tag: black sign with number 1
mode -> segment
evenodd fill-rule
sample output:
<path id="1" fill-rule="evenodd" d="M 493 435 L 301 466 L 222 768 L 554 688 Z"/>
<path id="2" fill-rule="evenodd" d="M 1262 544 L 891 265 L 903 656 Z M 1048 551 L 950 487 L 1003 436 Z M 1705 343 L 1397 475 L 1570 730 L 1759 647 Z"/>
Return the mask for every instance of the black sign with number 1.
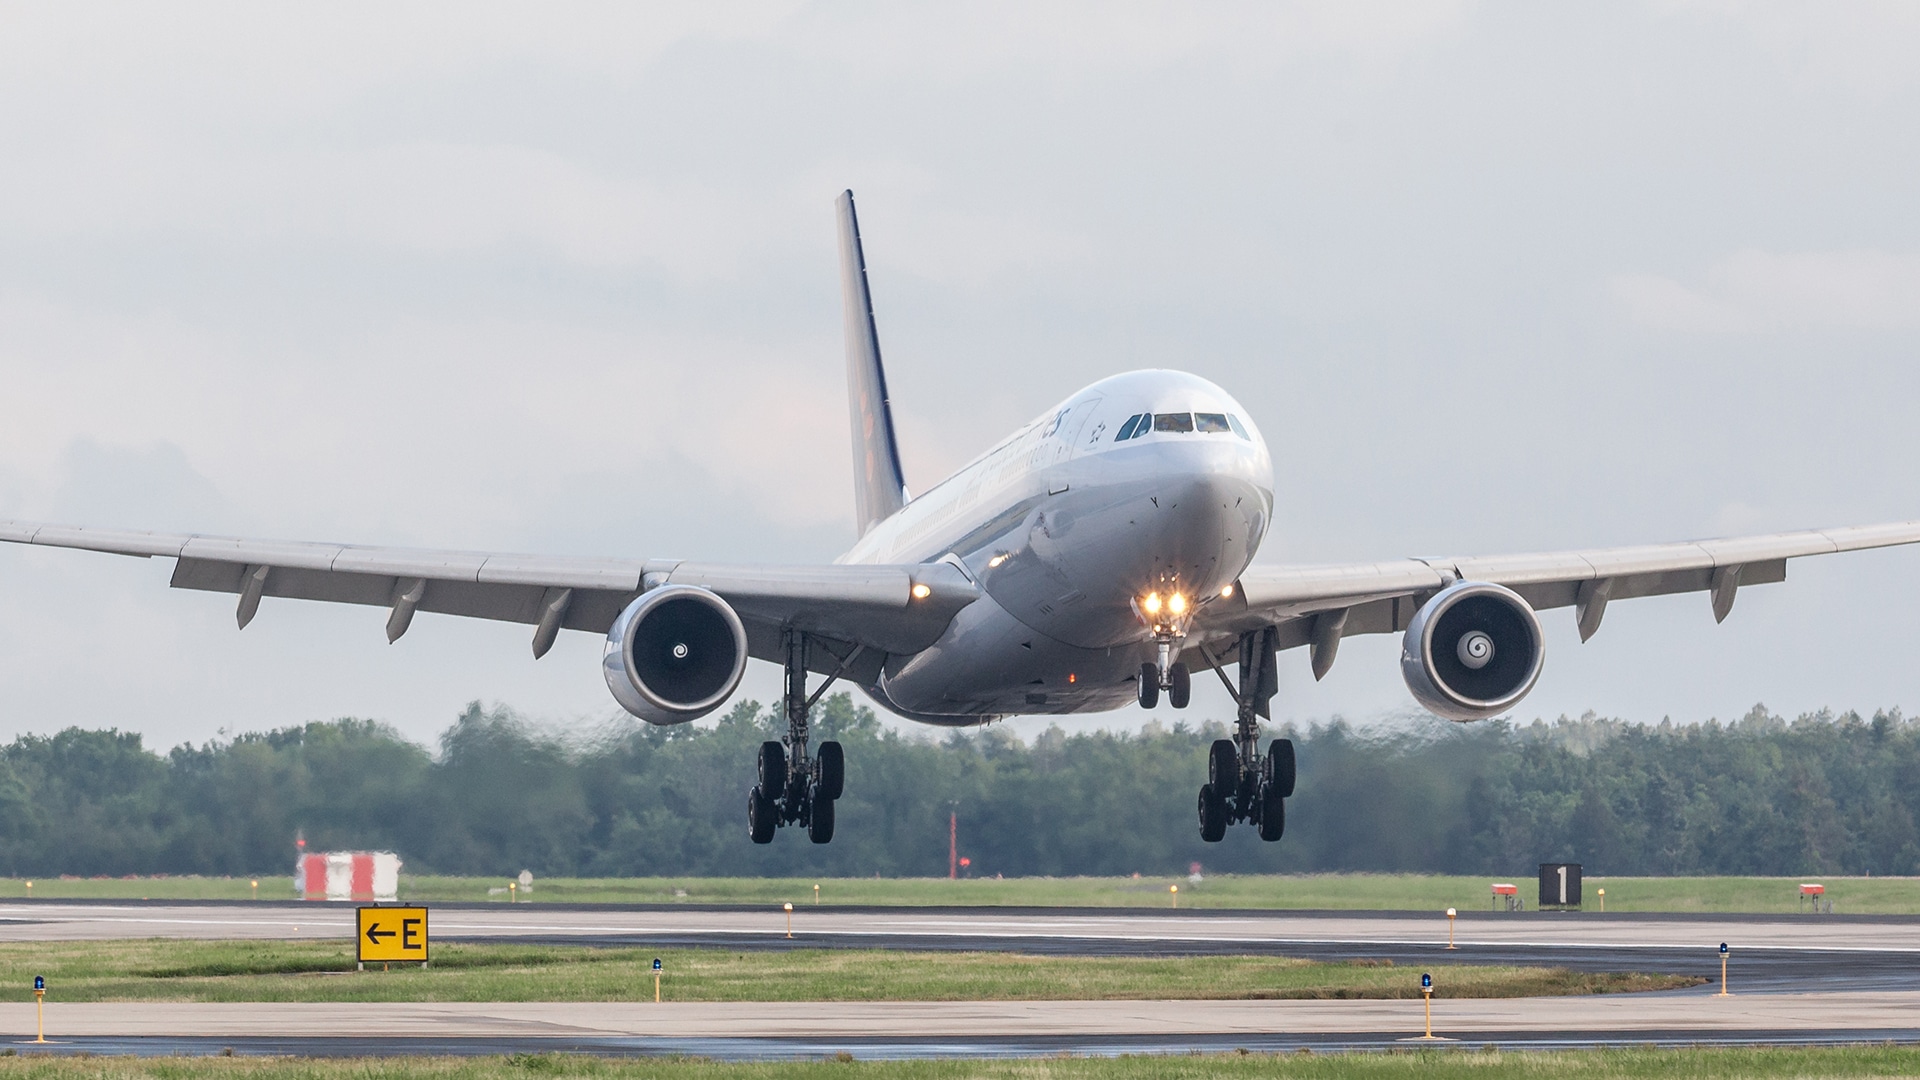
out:
<path id="1" fill-rule="evenodd" d="M 1582 865 L 1577 863 L 1539 863 L 1539 894 L 1538 907 L 1543 908 L 1580 907 L 1582 903 L 1581 894 Z"/>

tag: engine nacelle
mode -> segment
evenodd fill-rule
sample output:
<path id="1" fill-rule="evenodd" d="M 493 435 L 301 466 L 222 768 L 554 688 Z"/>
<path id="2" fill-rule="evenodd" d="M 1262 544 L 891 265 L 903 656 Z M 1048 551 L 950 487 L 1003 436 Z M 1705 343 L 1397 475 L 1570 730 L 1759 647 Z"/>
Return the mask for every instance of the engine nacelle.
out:
<path id="1" fill-rule="evenodd" d="M 1522 597 L 1507 588 L 1491 583 L 1462 581 L 1443 589 L 1417 611 L 1404 634 L 1401 664 L 1406 685 L 1421 705 L 1435 714 L 1454 721 L 1484 720 L 1511 709 L 1532 689 L 1544 665 L 1543 633 L 1533 610 Z"/>
<path id="2" fill-rule="evenodd" d="M 618 617 L 609 631 L 603 655 L 603 673 L 614 698 L 630 713 L 654 725 L 672 725 L 697 719 L 720 706 L 740 683 L 749 653 L 744 625 L 729 604 L 709 590 L 689 585 L 670 585 L 650 590 L 633 601 Z"/>

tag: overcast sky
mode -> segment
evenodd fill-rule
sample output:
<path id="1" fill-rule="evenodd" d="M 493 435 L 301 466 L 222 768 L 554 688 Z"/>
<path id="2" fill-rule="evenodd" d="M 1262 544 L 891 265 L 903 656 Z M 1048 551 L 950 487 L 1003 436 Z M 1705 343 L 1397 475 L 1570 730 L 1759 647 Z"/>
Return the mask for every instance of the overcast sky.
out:
<path id="1" fill-rule="evenodd" d="M 0 7 L 0 517 L 275 537 L 501 550 L 793 561 L 833 558 L 853 537 L 831 199 L 856 190 L 909 482 L 918 490 L 1094 378 L 1148 365 L 1197 371 L 1238 396 L 1273 442 L 1278 508 L 1262 561 L 1325 561 L 1564 548 L 1920 518 L 1913 410 L 1920 389 L 1920 6 L 1909 4 L 1073 5 L 226 5 Z M 426 740 L 475 698 L 564 724 L 613 715 L 587 634 L 532 662 L 526 628 L 421 616 L 398 645 L 383 642 L 384 611 L 269 600 L 241 634 L 229 598 L 166 589 L 171 562 L 0 547 L 0 737 L 76 724 L 138 729 L 155 745 L 345 715 L 381 718 Z M 1702 595 L 1621 603 L 1584 647 L 1566 611 L 1549 612 L 1547 670 L 1520 717 L 1596 711 L 1646 721 L 1920 704 L 1920 549 L 1797 561 L 1787 584 L 1746 590 L 1723 627 Z M 1411 711 L 1389 637 L 1350 640 L 1323 684 L 1288 653 L 1276 715 L 1305 720 Z M 1225 695 L 1206 687 L 1188 716 L 1228 716 Z M 775 670 L 758 664 L 744 691 L 773 694 Z"/>

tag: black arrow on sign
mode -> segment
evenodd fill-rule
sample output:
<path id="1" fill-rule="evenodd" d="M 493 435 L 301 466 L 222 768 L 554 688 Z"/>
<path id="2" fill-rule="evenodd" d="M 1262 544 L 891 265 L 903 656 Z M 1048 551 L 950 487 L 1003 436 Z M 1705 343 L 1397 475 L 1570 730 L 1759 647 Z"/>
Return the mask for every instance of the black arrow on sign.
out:
<path id="1" fill-rule="evenodd" d="M 380 924 L 376 923 L 369 926 L 366 932 L 366 936 L 371 943 L 378 945 L 381 937 L 390 937 L 398 935 L 396 931 L 383 931 L 379 929 Z"/>

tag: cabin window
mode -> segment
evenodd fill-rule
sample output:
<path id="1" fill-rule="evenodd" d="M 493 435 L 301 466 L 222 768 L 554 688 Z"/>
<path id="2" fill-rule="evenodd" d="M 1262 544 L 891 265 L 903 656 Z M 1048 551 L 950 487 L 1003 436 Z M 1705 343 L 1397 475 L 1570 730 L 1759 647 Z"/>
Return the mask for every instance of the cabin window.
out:
<path id="1" fill-rule="evenodd" d="M 1227 418 L 1233 433 L 1244 440 L 1251 441 L 1250 436 L 1237 416 L 1229 414 Z"/>
<path id="2" fill-rule="evenodd" d="M 1152 431 L 1159 432 L 1192 432 L 1194 428 L 1193 413 L 1174 413 L 1154 414 Z"/>
<path id="3" fill-rule="evenodd" d="M 1141 422 L 1146 418 L 1146 414 L 1135 414 L 1126 420 L 1115 438 L 1114 442 L 1125 441 L 1136 433 L 1136 427 L 1141 426 Z"/>
<path id="4" fill-rule="evenodd" d="M 1230 431 L 1226 415 L 1215 413 L 1195 413 L 1196 430 L 1202 433 L 1226 433 Z"/>

